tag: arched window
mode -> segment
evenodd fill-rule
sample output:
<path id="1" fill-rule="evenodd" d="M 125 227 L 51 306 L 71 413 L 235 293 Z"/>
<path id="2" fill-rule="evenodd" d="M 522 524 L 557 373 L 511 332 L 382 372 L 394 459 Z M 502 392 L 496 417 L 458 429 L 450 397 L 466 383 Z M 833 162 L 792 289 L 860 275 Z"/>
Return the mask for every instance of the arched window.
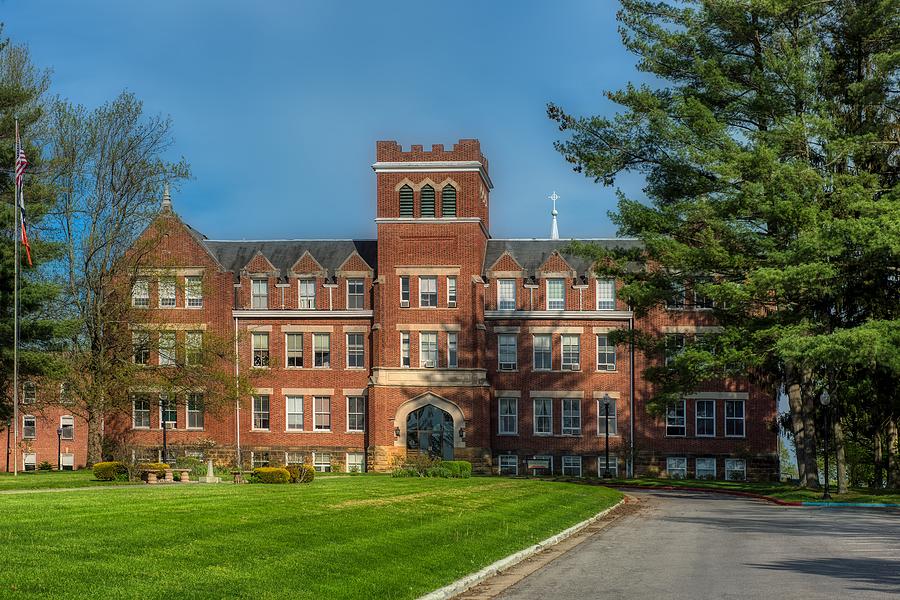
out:
<path id="1" fill-rule="evenodd" d="M 457 213 L 457 193 L 455 187 L 447 183 L 443 188 L 441 197 L 442 201 L 442 217 L 455 217 Z"/>
<path id="2" fill-rule="evenodd" d="M 412 188 L 407 185 L 403 185 L 399 191 L 399 217 L 414 217 L 414 197 Z"/>
<path id="3" fill-rule="evenodd" d="M 435 217 L 435 190 L 429 185 L 425 185 L 421 191 L 421 217 Z"/>

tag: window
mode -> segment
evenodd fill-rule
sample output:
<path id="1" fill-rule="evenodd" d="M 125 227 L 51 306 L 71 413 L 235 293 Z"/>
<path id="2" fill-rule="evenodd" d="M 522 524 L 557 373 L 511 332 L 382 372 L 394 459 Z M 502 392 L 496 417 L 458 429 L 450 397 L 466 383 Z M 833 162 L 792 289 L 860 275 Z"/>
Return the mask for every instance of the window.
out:
<path id="1" fill-rule="evenodd" d="M 314 359 L 314 368 L 330 368 L 330 334 L 326 333 L 313 333 Z"/>
<path id="2" fill-rule="evenodd" d="M 597 293 L 597 310 L 615 310 L 615 301 L 616 289 L 615 280 L 609 279 L 604 280 L 598 280 L 596 285 Z"/>
<path id="3" fill-rule="evenodd" d="M 552 336 L 549 334 L 539 334 L 533 336 L 533 354 L 534 370 L 551 370 L 552 366 Z"/>
<path id="4" fill-rule="evenodd" d="M 422 332 L 420 335 L 420 367 L 433 368 L 437 366 L 438 353 L 437 348 L 437 333 L 433 332 Z"/>
<path id="5" fill-rule="evenodd" d="M 262 467 L 268 467 L 270 463 L 270 452 L 251 452 L 251 468 Z"/>
<path id="6" fill-rule="evenodd" d="M 674 363 L 675 357 L 683 351 L 685 346 L 685 334 L 666 334 L 666 345 L 665 364 L 668 366 Z"/>
<path id="7" fill-rule="evenodd" d="M 314 310 L 316 307 L 316 283 L 315 279 L 299 279 L 299 308 L 303 310 Z"/>
<path id="8" fill-rule="evenodd" d="M 603 399 L 598 399 L 597 403 L 598 409 L 598 435 L 605 436 L 606 432 L 607 420 L 609 425 L 609 434 L 612 436 L 617 435 L 617 404 L 616 399 L 610 398 L 608 402 L 608 420 L 606 412 L 607 402 Z"/>
<path id="9" fill-rule="evenodd" d="M 409 333 L 401 332 L 400 339 L 401 367 L 410 368 L 410 338 Z"/>
<path id="10" fill-rule="evenodd" d="M 150 400 L 145 396 L 133 396 L 132 400 L 133 406 L 133 428 L 150 428 Z"/>
<path id="11" fill-rule="evenodd" d="M 597 336 L 597 371 L 616 371 L 616 350 L 615 346 L 610 344 L 608 335 L 602 334 Z"/>
<path id="12" fill-rule="evenodd" d="M 743 437 L 745 434 L 745 404 L 743 400 L 727 400 L 725 403 L 725 433 L 726 437 Z"/>
<path id="13" fill-rule="evenodd" d="M 303 453 L 298 451 L 285 451 L 285 465 L 297 465 L 304 464 Z"/>
<path id="14" fill-rule="evenodd" d="M 133 363 L 140 365 L 148 365 L 150 352 L 149 343 L 149 332 L 133 332 L 132 335 L 133 357 Z"/>
<path id="15" fill-rule="evenodd" d="M 347 280 L 347 310 L 362 310 L 365 308 L 364 299 L 364 279 L 360 278 L 352 278 Z"/>
<path id="16" fill-rule="evenodd" d="M 303 333 L 287 333 L 285 336 L 286 360 L 285 365 L 290 368 L 303 368 Z"/>
<path id="17" fill-rule="evenodd" d="M 187 412 L 187 429 L 204 429 L 204 407 L 202 394 L 196 393 L 192 393 L 188 395 L 186 410 Z"/>
<path id="18" fill-rule="evenodd" d="M 666 413 L 666 436 L 675 437 L 682 437 L 686 435 L 685 414 L 685 401 L 682 400 L 669 404 Z"/>
<path id="19" fill-rule="evenodd" d="M 365 398 L 362 396 L 351 396 L 347 398 L 347 432 L 363 432 L 365 428 Z"/>
<path id="20" fill-rule="evenodd" d="M 447 351 L 447 366 L 450 368 L 458 368 L 458 334 L 455 332 L 448 332 L 447 337 L 448 344 Z"/>
<path id="21" fill-rule="evenodd" d="M 201 277 L 192 276 L 192 277 L 185 277 L 185 284 L 186 306 L 189 308 L 201 308 L 203 304 L 202 281 Z"/>
<path id="22" fill-rule="evenodd" d="M 171 366 L 176 364 L 176 332 L 172 331 L 164 331 L 159 333 L 159 366 Z"/>
<path id="23" fill-rule="evenodd" d="M 437 307 L 437 277 L 433 276 L 428 276 L 426 277 L 420 277 L 419 280 L 420 307 Z"/>
<path id="24" fill-rule="evenodd" d="M 552 435 L 552 400 L 549 398 L 536 398 L 533 400 L 534 410 L 534 435 Z"/>
<path id="25" fill-rule="evenodd" d="M 742 481 L 746 479 L 746 461 L 743 459 L 725 459 L 725 479 L 731 481 Z"/>
<path id="26" fill-rule="evenodd" d="M 454 276 L 447 276 L 447 306 L 451 308 L 455 308 L 457 304 L 457 278 Z"/>
<path id="27" fill-rule="evenodd" d="M 500 279 L 498 282 L 497 294 L 498 292 L 498 310 L 516 310 L 516 279 Z"/>
<path id="28" fill-rule="evenodd" d="M 62 453 L 60 456 L 61 465 L 60 466 L 61 470 L 68 471 L 74 470 L 74 454 L 68 453 Z"/>
<path id="29" fill-rule="evenodd" d="M 252 332 L 252 353 L 253 367 L 258 368 L 268 368 L 269 364 L 269 334 L 266 332 Z"/>
<path id="30" fill-rule="evenodd" d="M 331 398 L 326 396 L 317 396 L 313 398 L 314 421 L 314 430 L 319 431 L 331 431 Z"/>
<path id="31" fill-rule="evenodd" d="M 533 473 L 539 475 L 553 475 L 553 457 L 550 455 L 536 455 L 532 458 L 536 461 L 541 461 L 546 463 L 547 467 L 540 467 L 536 469 L 533 469 Z"/>
<path id="32" fill-rule="evenodd" d="M 23 456 L 23 466 L 25 471 L 36 471 L 36 454 L 32 453 L 24 453 Z"/>
<path id="33" fill-rule="evenodd" d="M 518 418 L 517 413 L 517 406 L 518 400 L 515 398 L 505 398 L 502 397 L 498 399 L 499 404 L 499 428 L 498 433 L 502 435 L 516 435 Z"/>
<path id="34" fill-rule="evenodd" d="M 72 399 L 69 393 L 69 388 L 67 382 L 61 382 L 59 385 L 59 400 L 60 404 L 65 405 L 69 405 L 72 403 Z"/>
<path id="35" fill-rule="evenodd" d="M 185 333 L 185 363 L 189 365 L 196 365 L 202 363 L 202 345 L 203 335 L 202 331 L 190 331 Z"/>
<path id="36" fill-rule="evenodd" d="M 348 452 L 346 455 L 346 471 L 349 473 L 362 473 L 364 470 L 364 453 L 356 452 Z"/>
<path id="37" fill-rule="evenodd" d="M 518 457 L 515 455 L 501 455 L 498 457 L 499 467 L 499 475 L 511 475 L 515 476 L 518 475 Z"/>
<path id="38" fill-rule="evenodd" d="M 132 292 L 132 306 L 140 308 L 148 308 L 150 304 L 149 285 L 149 280 L 144 278 L 139 278 L 134 281 Z"/>
<path id="39" fill-rule="evenodd" d="M 667 457 L 667 472 L 669 476 L 674 479 L 684 479 L 687 475 L 687 459 L 683 457 Z"/>
<path id="40" fill-rule="evenodd" d="M 414 217 L 414 194 L 412 188 L 407 185 L 403 185 L 399 191 L 399 217 Z"/>
<path id="41" fill-rule="evenodd" d="M 500 334 L 498 337 L 498 346 L 499 368 L 502 371 L 512 371 L 517 369 L 517 336 L 513 334 Z"/>
<path id="42" fill-rule="evenodd" d="M 610 454 L 609 461 L 609 472 L 612 477 L 617 478 L 618 476 L 618 458 Z M 602 478 L 605 474 L 606 468 L 606 458 L 605 453 L 597 457 L 598 476 Z"/>
<path id="43" fill-rule="evenodd" d="M 565 475 L 581 477 L 582 473 L 582 456 L 562 456 L 562 474 Z"/>
<path id="44" fill-rule="evenodd" d="M 701 437 L 715 437 L 715 401 L 711 400 L 697 400 L 695 408 L 696 414 L 696 436 Z"/>
<path id="45" fill-rule="evenodd" d="M 400 276 L 400 307 L 409 307 L 410 295 L 410 283 L 409 276 Z"/>
<path id="46" fill-rule="evenodd" d="M 304 405 L 302 396 L 286 396 L 286 430 L 291 431 L 304 431 Z"/>
<path id="47" fill-rule="evenodd" d="M 562 369 L 576 371 L 580 370 L 580 336 L 576 335 L 564 335 L 561 336 L 562 344 Z"/>
<path id="48" fill-rule="evenodd" d="M 21 404 L 26 405 L 31 405 L 36 403 L 36 385 L 32 382 L 24 382 L 22 388 L 22 399 Z"/>
<path id="49" fill-rule="evenodd" d="M 457 193 L 456 188 L 449 184 L 448 184 L 443 187 L 441 196 L 442 204 L 442 208 L 441 213 L 442 217 L 455 217 L 457 213 Z"/>
<path id="50" fill-rule="evenodd" d="M 429 185 L 425 185 L 420 191 L 421 211 L 421 217 L 435 217 L 435 189 Z"/>
<path id="51" fill-rule="evenodd" d="M 565 283 L 564 279 L 554 278 L 552 279 L 547 279 L 546 287 L 547 291 L 547 310 L 565 310 Z"/>
<path id="52" fill-rule="evenodd" d="M 164 394 L 159 394 L 159 416 L 160 428 L 164 427 L 167 429 L 176 429 L 178 426 L 178 406 L 175 402 L 175 400 L 169 400 L 168 396 Z"/>
<path id="53" fill-rule="evenodd" d="M 268 279 L 252 279 L 251 284 L 252 300 L 251 307 L 254 309 L 268 309 Z"/>
<path id="54" fill-rule="evenodd" d="M 159 279 L 159 307 L 176 307 L 176 281 L 174 277 L 163 277 Z"/>
<path id="55" fill-rule="evenodd" d="M 331 472 L 332 469 L 331 464 L 331 453 L 314 453 L 314 469 L 319 472 Z"/>
<path id="56" fill-rule="evenodd" d="M 563 398 L 562 403 L 562 435 L 581 435 L 581 401 L 577 398 Z"/>
<path id="57" fill-rule="evenodd" d="M 670 310 L 683 310 L 685 306 L 686 296 L 686 291 L 683 283 L 675 283 L 673 286 L 672 292 L 666 302 L 666 308 Z"/>
<path id="58" fill-rule="evenodd" d="M 252 408 L 253 424 L 253 430 L 268 430 L 270 426 L 270 399 L 268 395 L 255 395 L 253 398 Z"/>
<path id="59" fill-rule="evenodd" d="M 347 351 L 347 368 L 365 368 L 364 337 L 363 333 L 350 333 L 346 335 Z"/>
<path id="60" fill-rule="evenodd" d="M 23 415 L 23 439 L 34 440 L 36 437 L 36 417 L 32 415 Z"/>
<path id="61" fill-rule="evenodd" d="M 707 480 L 712 480 L 716 479 L 716 458 L 696 458 L 696 466 L 695 475 L 696 479 Z"/>
<path id="62" fill-rule="evenodd" d="M 701 281 L 694 281 L 693 298 L 693 304 L 695 309 L 704 310 L 714 309 L 715 305 L 712 299 L 702 294 L 696 287 L 697 283 L 703 285 L 704 283 L 708 284 L 710 281 Z"/>

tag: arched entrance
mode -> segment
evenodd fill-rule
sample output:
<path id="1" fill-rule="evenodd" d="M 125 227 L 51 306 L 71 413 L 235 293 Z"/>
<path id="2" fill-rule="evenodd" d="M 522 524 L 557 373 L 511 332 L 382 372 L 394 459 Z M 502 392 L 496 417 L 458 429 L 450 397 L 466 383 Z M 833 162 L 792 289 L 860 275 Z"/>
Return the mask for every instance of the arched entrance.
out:
<path id="1" fill-rule="evenodd" d="M 454 459 L 454 424 L 453 417 L 447 412 L 432 404 L 428 404 L 408 413 L 406 420 L 406 444 L 407 450 L 416 451 L 449 460 Z"/>

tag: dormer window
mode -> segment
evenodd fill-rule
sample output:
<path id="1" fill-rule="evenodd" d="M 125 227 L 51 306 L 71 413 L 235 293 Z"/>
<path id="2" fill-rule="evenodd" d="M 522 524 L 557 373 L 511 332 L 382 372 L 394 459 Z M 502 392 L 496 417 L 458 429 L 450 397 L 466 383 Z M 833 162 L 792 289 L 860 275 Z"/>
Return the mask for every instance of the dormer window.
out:
<path id="1" fill-rule="evenodd" d="M 364 280 L 360 278 L 347 279 L 347 310 L 364 310 Z"/>
<path id="2" fill-rule="evenodd" d="M 305 310 L 314 310 L 316 307 L 316 283 L 315 279 L 310 278 L 308 279 L 301 279 L 299 282 L 299 308 Z"/>
<path id="3" fill-rule="evenodd" d="M 251 288 L 252 292 L 252 302 L 251 307 L 254 309 L 268 309 L 268 281 L 265 279 L 253 279 Z"/>
<path id="4" fill-rule="evenodd" d="M 547 310 L 565 310 L 565 280 L 560 278 L 547 279 L 546 287 L 547 289 Z"/>
<path id="5" fill-rule="evenodd" d="M 453 217 L 457 216 L 457 195 L 456 188 L 449 184 L 446 184 L 442 190 L 441 198 L 442 202 L 442 206 L 441 211 L 442 217 Z"/>
<path id="6" fill-rule="evenodd" d="M 429 185 L 425 185 L 421 190 L 421 217 L 426 218 L 431 218 L 435 217 L 435 193 L 434 188 Z"/>
<path id="7" fill-rule="evenodd" d="M 615 295 L 616 291 L 615 284 L 615 280 L 609 279 L 597 281 L 597 310 L 615 310 Z"/>
<path id="8" fill-rule="evenodd" d="M 516 310 L 516 279 L 500 279 L 498 282 L 498 310 Z"/>
<path id="9" fill-rule="evenodd" d="M 407 185 L 403 185 L 399 191 L 399 217 L 414 217 L 414 194 L 412 188 Z"/>

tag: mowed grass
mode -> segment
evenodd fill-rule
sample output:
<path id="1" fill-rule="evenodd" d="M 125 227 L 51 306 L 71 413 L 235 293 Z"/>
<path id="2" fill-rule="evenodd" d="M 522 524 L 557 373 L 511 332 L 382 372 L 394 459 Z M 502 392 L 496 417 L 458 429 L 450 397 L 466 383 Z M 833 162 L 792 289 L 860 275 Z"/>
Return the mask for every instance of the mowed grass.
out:
<path id="1" fill-rule="evenodd" d="M 126 482 L 112 482 L 95 480 L 91 469 L 83 469 L 78 471 L 39 471 L 19 472 L 17 476 L 12 473 L 0 473 L 0 491 L 63 488 L 73 488 L 129 484 Z"/>
<path id="2" fill-rule="evenodd" d="M 412 599 L 554 534 L 616 503 L 622 494 L 602 487 L 545 481 L 480 478 L 461 480 L 429 479 L 393 479 L 382 475 L 320 479 L 309 485 L 204 485 L 134 486 L 111 490 L 81 490 L 62 493 L 40 492 L 0 496 L 0 597 L 81 598 L 311 598 Z"/>

